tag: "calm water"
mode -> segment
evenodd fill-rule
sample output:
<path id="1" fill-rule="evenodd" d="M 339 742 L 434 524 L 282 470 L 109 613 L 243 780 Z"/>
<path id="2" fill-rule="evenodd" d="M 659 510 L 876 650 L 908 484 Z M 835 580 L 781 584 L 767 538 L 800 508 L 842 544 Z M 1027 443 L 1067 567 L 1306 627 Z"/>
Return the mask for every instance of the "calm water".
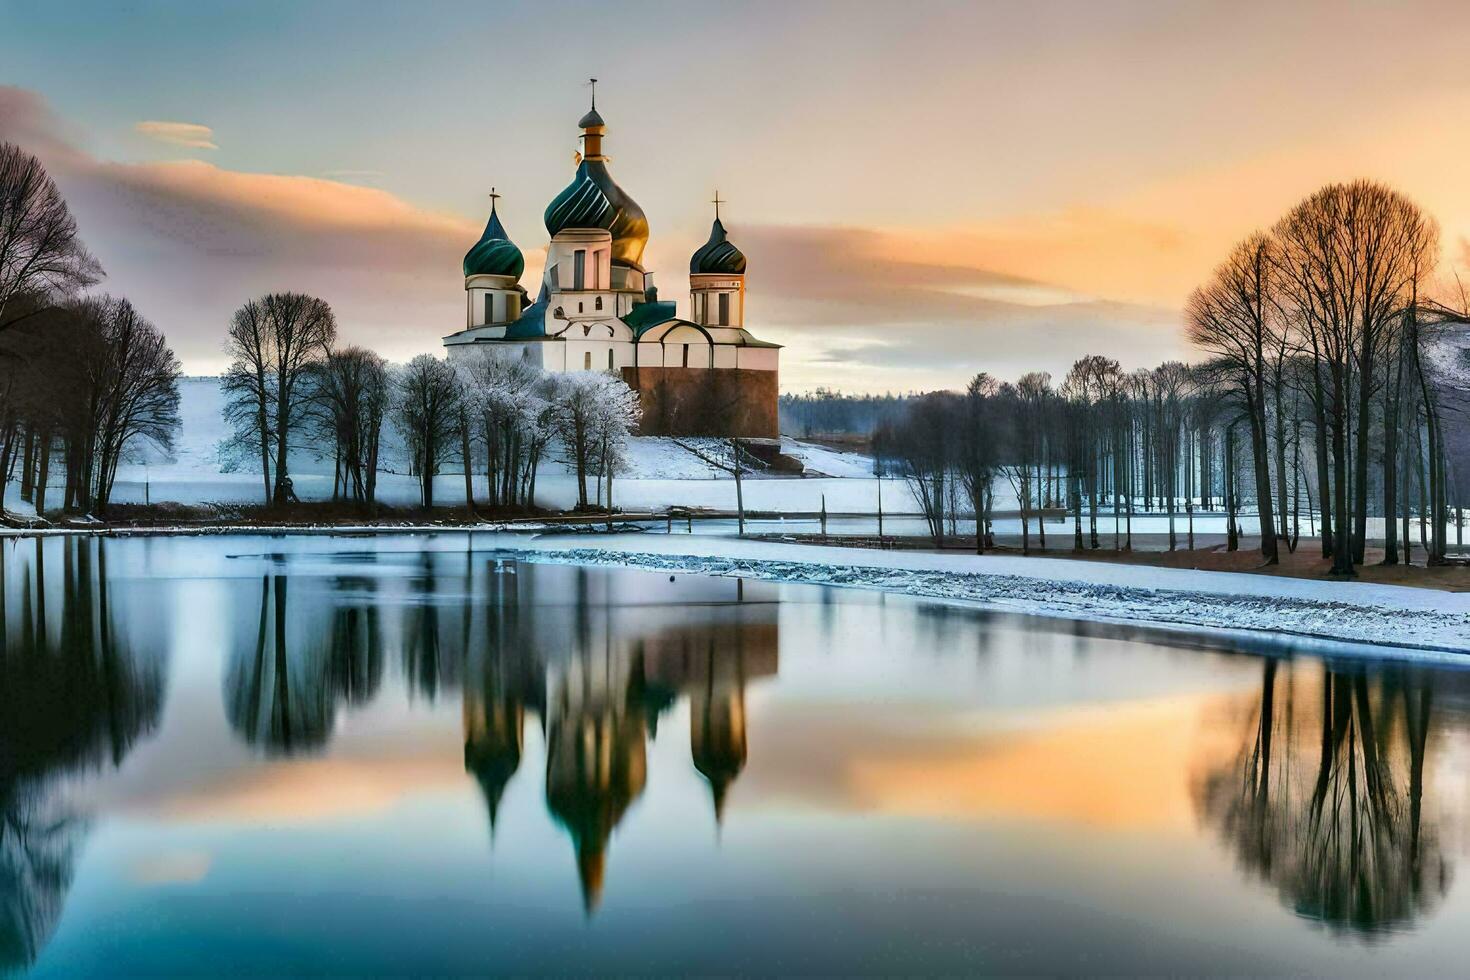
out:
<path id="1" fill-rule="evenodd" d="M 1470 674 L 1346 660 L 1276 659 L 1159 636 L 1023 618 L 861 592 L 516 562 L 484 540 L 433 538 L 246 538 L 4 542 L 0 701 L 0 967 L 38 974 L 577 971 L 985 971 L 1422 973 L 1463 968 L 1470 903 L 1461 881 L 1470 788 Z"/>

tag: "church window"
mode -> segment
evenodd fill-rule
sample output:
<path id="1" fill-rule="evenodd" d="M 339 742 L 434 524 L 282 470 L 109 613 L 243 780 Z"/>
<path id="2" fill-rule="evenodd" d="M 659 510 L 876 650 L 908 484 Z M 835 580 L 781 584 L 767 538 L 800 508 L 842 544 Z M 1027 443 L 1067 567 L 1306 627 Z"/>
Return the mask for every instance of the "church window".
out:
<path id="1" fill-rule="evenodd" d="M 689 366 L 689 345 L 682 345 L 682 366 L 686 368 Z"/>
<path id="2" fill-rule="evenodd" d="M 592 353 L 589 351 L 584 354 L 584 370 L 592 370 Z"/>
<path id="3" fill-rule="evenodd" d="M 489 323 L 495 322 L 493 314 L 493 298 L 494 294 L 487 291 L 484 295 L 485 300 L 484 313 L 484 322 Z"/>
<path id="4" fill-rule="evenodd" d="M 719 316 L 719 325 L 724 326 L 729 325 L 730 302 L 730 294 L 726 293 L 720 293 L 718 298 Z"/>
<path id="5" fill-rule="evenodd" d="M 600 295 L 595 298 L 595 310 L 599 311 L 603 309 L 603 299 Z"/>
<path id="6" fill-rule="evenodd" d="M 578 306 L 578 312 L 580 313 L 584 312 L 584 303 L 579 301 Z"/>
<path id="7" fill-rule="evenodd" d="M 614 367 L 614 354 L 613 350 L 609 349 L 608 354 L 608 369 L 613 371 Z"/>
<path id="8" fill-rule="evenodd" d="M 573 288 L 578 290 L 585 289 L 585 280 L 586 250 L 579 249 L 574 251 L 574 281 Z"/>

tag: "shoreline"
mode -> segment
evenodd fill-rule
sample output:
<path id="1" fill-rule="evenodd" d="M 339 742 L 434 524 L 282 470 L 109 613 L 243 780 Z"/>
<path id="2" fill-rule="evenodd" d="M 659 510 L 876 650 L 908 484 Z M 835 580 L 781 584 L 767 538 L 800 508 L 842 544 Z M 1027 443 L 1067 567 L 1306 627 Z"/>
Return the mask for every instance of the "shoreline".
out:
<path id="1" fill-rule="evenodd" d="M 1470 594 L 1410 586 L 1259 575 L 1239 572 L 1122 564 L 1065 558 L 959 554 L 841 547 L 714 535 L 664 534 L 626 525 L 609 534 L 601 528 L 582 532 L 528 521 L 472 524 L 319 526 L 313 527 L 233 526 L 218 528 L 59 529 L 30 538 L 69 536 L 114 537 L 268 536 L 284 537 L 384 535 L 483 535 L 476 548 L 528 560 L 846 587 L 978 606 L 1004 612 L 1256 639 L 1267 638 L 1283 649 L 1329 654 L 1340 644 L 1358 648 L 1351 656 L 1392 657 L 1470 664 Z"/>

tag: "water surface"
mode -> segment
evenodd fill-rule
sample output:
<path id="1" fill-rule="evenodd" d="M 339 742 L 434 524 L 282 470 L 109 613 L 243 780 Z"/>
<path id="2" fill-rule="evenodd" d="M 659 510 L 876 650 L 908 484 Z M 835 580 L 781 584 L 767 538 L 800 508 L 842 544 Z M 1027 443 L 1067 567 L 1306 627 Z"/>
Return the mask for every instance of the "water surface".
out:
<path id="1" fill-rule="evenodd" d="M 1023 617 L 868 592 L 515 561 L 489 537 L 441 536 L 4 541 L 0 674 L 0 968 L 50 976 L 133 973 L 792 972 L 1445 972 L 1461 968 L 1470 907 L 1459 881 L 1470 789 L 1470 674 L 1346 657 L 1273 657 L 1175 636 Z"/>

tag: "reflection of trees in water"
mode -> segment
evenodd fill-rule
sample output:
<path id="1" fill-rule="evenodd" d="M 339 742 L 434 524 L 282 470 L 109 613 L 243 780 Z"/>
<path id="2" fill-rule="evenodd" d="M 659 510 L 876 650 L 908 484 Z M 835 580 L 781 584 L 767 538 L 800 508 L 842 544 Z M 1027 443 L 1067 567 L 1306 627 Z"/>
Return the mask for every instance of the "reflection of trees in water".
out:
<path id="1" fill-rule="evenodd" d="M 288 755 L 322 748 L 332 732 L 338 702 L 362 706 L 373 699 L 381 686 L 384 668 L 380 613 L 371 598 L 364 604 L 331 605 L 324 616 L 309 602 L 299 609 L 290 602 L 290 580 L 286 574 L 263 575 L 259 591 L 258 615 L 252 628 L 238 637 L 225 674 L 225 710 L 231 726 L 248 743 L 272 754 Z"/>
<path id="2" fill-rule="evenodd" d="M 62 799 L 56 783 L 71 774 L 119 766 L 137 740 L 155 729 L 161 712 L 164 684 L 159 663 L 135 653 L 116 624 L 109 603 L 104 542 L 93 540 L 59 541 L 63 564 L 60 595 L 47 591 L 46 555 L 56 547 L 37 540 L 29 565 L 20 556 L 20 547 L 8 548 L 0 565 L 0 793 L 0 972 L 33 962 L 54 929 L 72 876 L 75 853 L 86 824 Z"/>
<path id="3" fill-rule="evenodd" d="M 441 594 L 441 580 L 446 577 L 436 563 L 456 560 L 459 556 L 442 556 L 425 550 L 420 557 L 420 572 L 412 582 L 420 594 L 405 612 L 403 624 L 403 670 L 411 691 L 433 701 L 442 689 L 453 690 L 460 683 L 462 663 L 467 650 L 465 633 L 473 617 L 473 591 L 472 568 L 466 560 L 464 588 L 455 604 L 453 594 Z"/>
<path id="4" fill-rule="evenodd" d="M 1432 909 L 1446 892 L 1452 867 L 1440 844 L 1437 823 L 1424 815 L 1425 769 L 1434 703 L 1434 676 L 1404 669 L 1384 668 L 1370 676 L 1364 669 L 1298 668 L 1264 660 L 1261 685 L 1237 750 L 1227 763 L 1207 768 L 1194 789 L 1201 815 L 1230 843 L 1245 868 L 1273 885 L 1291 910 L 1333 928 L 1367 934 L 1407 926 Z"/>

